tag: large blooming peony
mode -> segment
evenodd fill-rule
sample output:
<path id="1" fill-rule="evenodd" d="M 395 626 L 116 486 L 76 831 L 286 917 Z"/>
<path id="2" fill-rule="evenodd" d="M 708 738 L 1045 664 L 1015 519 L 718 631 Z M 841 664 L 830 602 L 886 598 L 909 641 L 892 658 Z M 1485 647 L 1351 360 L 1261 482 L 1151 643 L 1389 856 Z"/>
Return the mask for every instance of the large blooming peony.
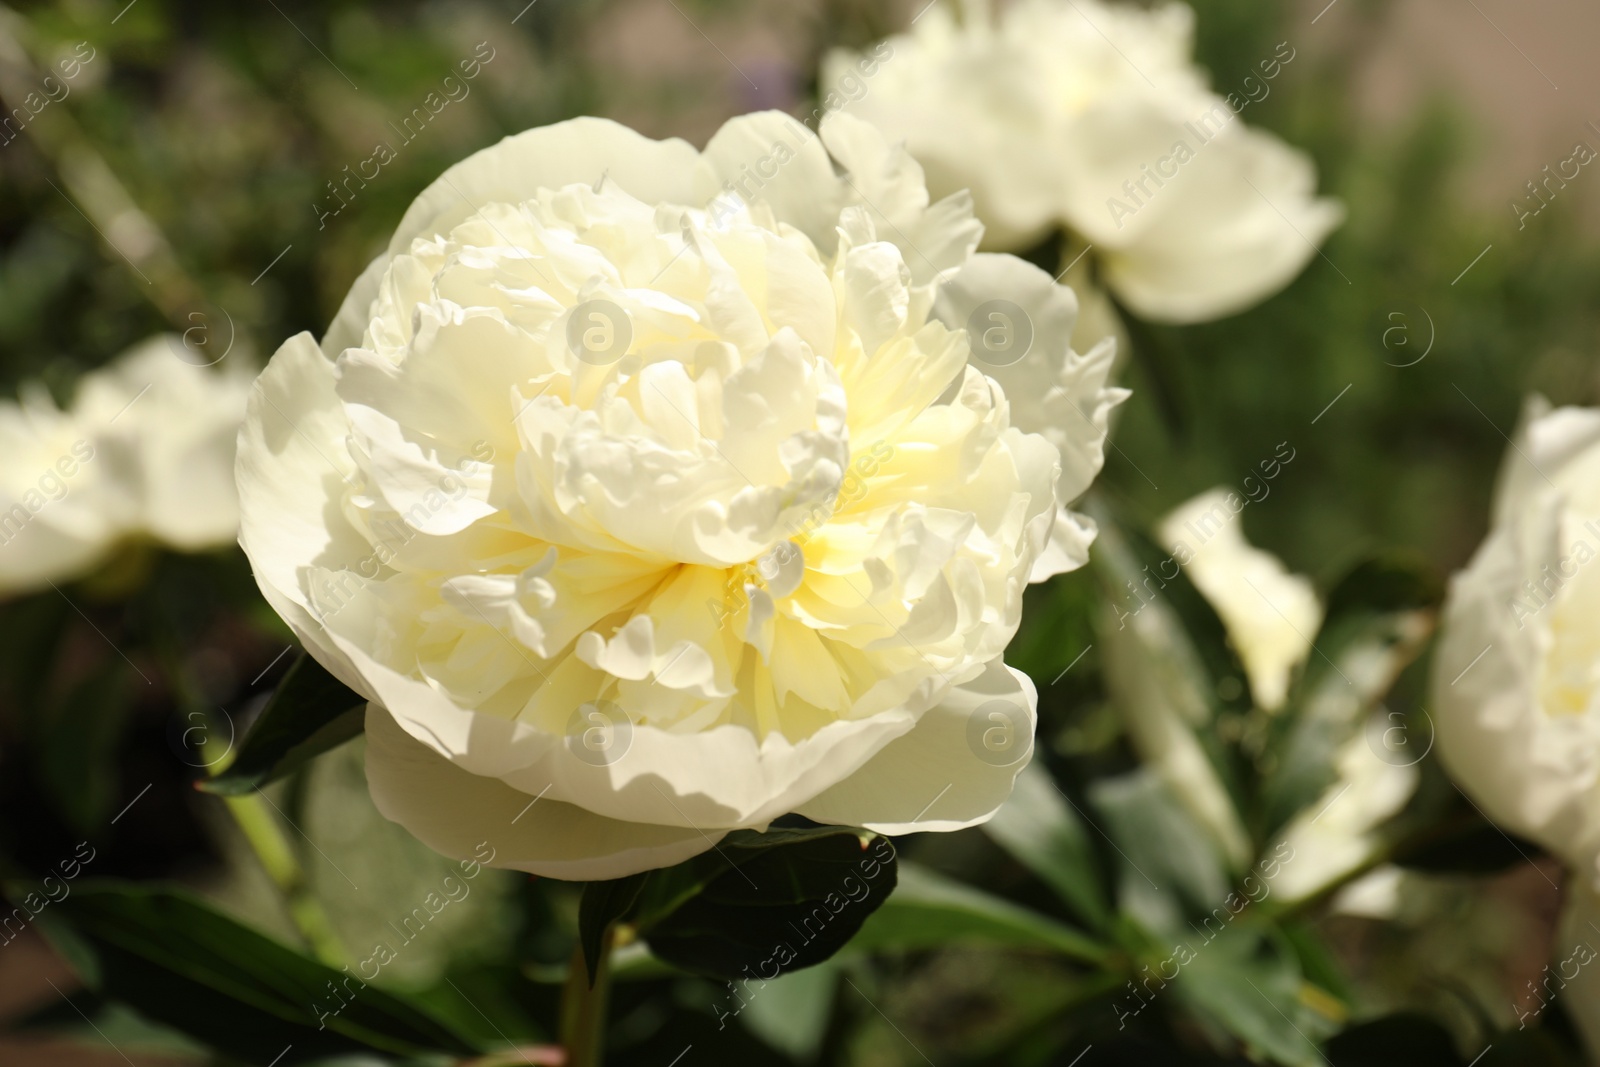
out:
<path id="1" fill-rule="evenodd" d="M 860 115 L 909 145 L 936 192 L 970 188 L 991 249 L 1021 251 L 1062 226 L 1075 237 L 1074 249 L 1093 244 L 1101 276 L 1123 303 L 1150 319 L 1181 323 L 1210 320 L 1245 309 L 1281 289 L 1302 269 L 1343 215 L 1338 204 L 1316 197 L 1312 161 L 1272 135 L 1247 127 L 1238 113 L 1271 90 L 1269 82 L 1294 55 L 1286 45 L 1260 59 L 1246 90 L 1224 96 L 1212 91 L 1193 61 L 1193 11 L 1175 3 L 1151 9 L 1091 0 L 1016 0 L 995 14 L 988 3 L 968 0 L 961 16 L 942 1 L 920 15 L 908 34 L 893 38 L 869 58 L 839 51 L 825 60 L 822 81 L 826 100 Z"/>
<path id="2" fill-rule="evenodd" d="M 1533 400 L 1498 482 L 1490 533 L 1465 570 L 1453 579 L 1433 681 L 1439 752 L 1452 776 L 1493 821 L 1537 841 L 1567 860 L 1591 890 L 1600 891 L 1600 561 L 1600 409 L 1558 408 Z"/>
<path id="3" fill-rule="evenodd" d="M 584 118 L 519 134 L 452 167 L 411 206 L 389 246 L 357 282 L 321 345 L 305 333 L 286 342 L 260 378 L 239 443 L 242 539 L 264 593 L 324 665 L 368 698 L 368 778 L 378 808 L 438 850 L 461 858 L 490 841 L 498 864 L 560 878 L 604 879 L 680 861 L 709 848 L 731 828 L 762 827 L 784 813 L 889 832 L 964 828 L 993 814 L 1031 750 L 1034 687 L 1002 661 L 1028 579 L 1078 563 L 1091 528 L 1058 507 L 1098 469 L 1107 408 L 1121 395 L 1103 386 L 1111 354 L 1071 354 L 1072 295 L 1024 264 L 972 259 L 981 232 L 961 195 L 930 206 L 919 167 L 858 120 L 835 115 L 817 137 L 788 117 L 764 113 L 730 121 L 705 148 L 647 139 L 609 121 Z M 1029 323 L 1028 369 L 1086 425 L 1046 439 L 1012 427 L 1006 393 L 969 361 L 968 335 L 933 314 L 960 315 L 989 282 Z"/>
<path id="4" fill-rule="evenodd" d="M 237 359 L 214 369 L 199 366 L 181 338 L 163 336 L 147 340 L 81 380 L 69 408 L 59 409 L 41 383 L 24 385 L 20 402 L 0 402 L 0 594 L 31 591 L 81 577 L 105 562 L 123 542 L 144 538 L 186 552 L 230 544 L 238 533 L 238 509 L 233 483 L 234 447 L 251 380 Z"/>

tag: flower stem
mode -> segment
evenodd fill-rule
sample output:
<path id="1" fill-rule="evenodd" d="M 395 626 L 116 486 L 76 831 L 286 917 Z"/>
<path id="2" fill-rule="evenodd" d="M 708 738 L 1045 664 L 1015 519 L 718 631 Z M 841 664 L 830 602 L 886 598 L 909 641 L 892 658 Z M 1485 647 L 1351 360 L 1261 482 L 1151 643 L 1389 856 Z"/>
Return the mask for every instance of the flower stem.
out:
<path id="1" fill-rule="evenodd" d="M 590 983 L 582 946 L 575 947 L 563 992 L 561 1010 L 561 1041 L 567 1053 L 566 1067 L 598 1067 L 602 1062 L 602 1047 L 610 980 L 609 959 L 616 932 L 614 924 L 603 936 L 594 981 Z"/>
<path id="2" fill-rule="evenodd" d="M 259 794 L 225 797 L 226 806 L 238 827 L 278 891 L 295 926 L 315 956 L 324 963 L 336 968 L 344 966 L 348 959 L 321 904 L 311 891 L 298 860 L 278 823 L 264 805 Z"/>

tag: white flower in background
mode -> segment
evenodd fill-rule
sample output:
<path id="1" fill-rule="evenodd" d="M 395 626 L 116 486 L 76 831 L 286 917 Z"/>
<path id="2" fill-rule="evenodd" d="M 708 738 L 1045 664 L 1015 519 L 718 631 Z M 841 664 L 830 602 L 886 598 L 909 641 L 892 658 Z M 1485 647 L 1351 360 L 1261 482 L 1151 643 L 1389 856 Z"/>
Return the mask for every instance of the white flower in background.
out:
<path id="1" fill-rule="evenodd" d="M 1323 608 L 1309 579 L 1289 571 L 1279 558 L 1246 542 L 1240 515 L 1248 500 L 1219 487 L 1181 504 L 1159 524 L 1158 537 L 1219 617 L 1246 673 L 1254 705 L 1275 713 L 1285 704 L 1295 672 L 1303 666 L 1323 619 Z M 1420 779 L 1414 764 L 1392 757 L 1382 734 L 1394 724 L 1381 708 L 1339 749 L 1333 758 L 1336 781 L 1284 828 L 1280 841 L 1293 858 L 1274 881 L 1274 890 L 1291 900 L 1310 895 L 1366 863 L 1379 843 L 1379 827 L 1403 808 Z M 1348 664 L 1350 672 L 1364 683 L 1380 663 L 1363 661 L 1364 669 Z M 1190 758 L 1198 766 L 1202 755 Z"/>
<path id="2" fill-rule="evenodd" d="M 651 141 L 607 120 L 579 119 L 513 136 L 451 168 L 411 206 L 387 250 L 359 279 L 321 345 L 305 333 L 284 344 L 258 382 L 239 444 L 242 541 L 264 593 L 321 663 L 368 698 L 368 780 L 379 809 L 439 851 L 462 858 L 489 841 L 500 865 L 566 879 L 610 878 L 687 859 L 735 828 L 761 828 L 785 812 L 888 832 L 955 829 L 987 819 L 1032 751 L 1033 684 L 1002 662 L 1035 561 L 1051 551 L 1065 567 L 1085 536 L 1082 523 L 1059 523 L 1056 489 L 1098 465 L 1106 409 L 1119 395 L 1102 387 L 1107 364 L 1070 354 L 1070 293 L 994 292 L 1039 309 L 1030 351 L 1097 429 L 1053 443 L 1013 427 L 1005 392 L 968 363 L 967 336 L 931 316 L 939 285 L 958 273 L 970 289 L 985 275 L 1026 287 L 1039 272 L 969 261 L 980 234 L 965 196 L 930 205 L 918 166 L 856 119 L 832 115 L 817 138 L 789 117 L 761 113 L 730 121 L 701 153 L 680 140 Z"/>
<path id="3" fill-rule="evenodd" d="M 1238 512 L 1229 502 L 1237 502 L 1242 510 L 1245 500 L 1227 489 L 1216 488 L 1194 498 L 1174 510 L 1160 524 L 1159 537 L 1219 616 L 1246 672 L 1255 704 L 1265 710 L 1277 710 L 1286 699 L 1292 674 L 1305 658 L 1322 619 L 1322 608 L 1309 579 L 1290 573 L 1276 556 L 1251 546 L 1244 537 Z"/>
<path id="4" fill-rule="evenodd" d="M 1456 783 L 1499 825 L 1539 842 L 1567 860 L 1585 886 L 1600 888 L 1600 599 L 1600 409 L 1551 408 L 1542 399 L 1531 400 L 1497 485 L 1490 532 L 1466 568 L 1454 577 L 1446 605 L 1432 683 L 1440 754 Z"/>
<path id="5" fill-rule="evenodd" d="M 237 362 L 209 369 L 186 360 L 182 339 L 162 336 L 147 340 L 79 382 L 73 403 L 63 412 L 37 382 L 24 385 L 20 402 L 0 402 L 0 593 L 25 592 L 81 577 L 106 561 L 121 542 L 148 538 L 180 551 L 197 551 L 232 543 L 238 534 L 238 508 L 233 482 L 235 444 L 252 378 Z"/>
<path id="6" fill-rule="evenodd" d="M 821 86 L 849 109 L 904 143 L 925 169 L 934 194 L 970 188 L 991 249 L 1018 252 L 1063 226 L 1083 245 L 1093 245 L 1103 280 L 1128 307 L 1153 320 L 1183 323 L 1211 320 L 1245 309 L 1281 289 L 1300 271 L 1343 217 L 1339 204 L 1315 196 L 1316 176 L 1309 157 L 1237 117 L 1245 97 L 1217 95 L 1192 59 L 1194 12 L 1179 3 L 1150 9 L 1098 0 L 1017 0 L 994 13 L 987 2 L 967 2 L 960 17 L 942 2 L 919 16 L 909 33 L 893 38 L 870 78 L 860 78 L 861 58 L 841 51 L 825 59 Z M 1273 77 L 1294 54 L 1283 48 L 1260 61 Z"/>
<path id="7" fill-rule="evenodd" d="M 1382 846 L 1380 827 L 1403 809 L 1415 791 L 1421 775 L 1414 763 L 1399 763 L 1388 757 L 1383 733 L 1394 726 L 1381 710 L 1335 756 L 1336 779 L 1316 801 L 1300 812 L 1282 832 L 1282 840 L 1293 850 L 1294 862 L 1286 863 L 1274 888 L 1289 902 L 1310 896 L 1368 863 Z M 1368 891 L 1363 902 L 1359 892 L 1339 901 L 1352 906 L 1342 909 L 1352 913 L 1371 900 L 1380 885 L 1393 886 L 1393 868 L 1381 868 L 1371 883 L 1351 886 Z"/>

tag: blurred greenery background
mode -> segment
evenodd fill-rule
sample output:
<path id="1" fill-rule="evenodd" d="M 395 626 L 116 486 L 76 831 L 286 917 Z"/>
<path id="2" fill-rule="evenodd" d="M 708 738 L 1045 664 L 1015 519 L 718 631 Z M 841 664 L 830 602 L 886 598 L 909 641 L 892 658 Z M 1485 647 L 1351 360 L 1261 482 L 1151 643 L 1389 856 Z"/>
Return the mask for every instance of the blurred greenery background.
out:
<path id="1" fill-rule="evenodd" d="M 96 55 L 25 134 L 0 146 L 0 390 L 40 377 L 63 399 L 78 376 L 154 332 L 182 330 L 233 360 L 259 362 L 291 333 L 320 330 L 416 193 L 448 165 L 509 133 L 584 113 L 612 116 L 649 134 L 702 142 L 728 116 L 763 106 L 809 112 L 817 58 L 832 45 L 862 45 L 903 26 L 921 5 L 839 0 L 493 0 L 220 4 L 169 0 L 58 0 L 7 13 L 4 96 L 86 40 Z M 1470 106 L 1439 92 L 1382 126 L 1357 110 L 1355 82 L 1394 14 L 1381 0 L 1345 0 L 1327 20 L 1252 0 L 1197 0 L 1200 62 L 1226 87 L 1287 38 L 1301 55 L 1248 118 L 1313 153 L 1323 190 L 1345 201 L 1349 219 L 1287 291 L 1242 316 L 1186 329 L 1137 325 L 1123 380 L 1136 392 L 1121 413 L 1100 490 L 1131 526 L 1146 526 L 1200 490 L 1238 482 L 1285 441 L 1297 458 L 1244 520 L 1250 538 L 1327 587 L 1374 548 L 1406 550 L 1441 577 L 1463 563 L 1484 532 L 1492 478 L 1526 392 L 1594 404 L 1600 259 L 1579 186 L 1519 232 L 1513 214 L 1466 195 L 1462 179 L 1493 143 Z M 262 929 L 293 940 L 283 904 L 216 799 L 190 788 L 208 760 L 187 730 L 226 742 L 282 675 L 289 635 L 256 595 L 242 552 L 179 559 L 130 545 L 119 561 L 63 598 L 51 592 L 0 606 L 0 854 L 19 871 L 42 871 L 91 839 L 97 875 L 182 880 Z M 856 994 L 830 970 L 720 1029 L 717 987 L 693 979 L 622 984 L 614 1011 L 613 1063 L 664 1063 L 692 1044 L 691 1063 L 1068 1063 L 1076 993 L 1068 970 L 1035 953 L 954 947 L 843 960 Z M 1505 1026 L 1524 982 L 1541 968 L 1556 902 L 1538 869 L 1516 863 L 1489 877 L 1438 876 L 1410 925 L 1318 918 L 1367 1010 L 1415 1007 L 1454 1025 L 1485 1013 Z M 420 992 L 460 1026 L 516 1039 L 548 1032 L 555 994 L 540 971 L 564 961 L 576 898 L 560 887 L 489 871 L 471 897 L 385 980 Z M 371 809 L 355 743 L 272 793 L 293 828 L 284 835 L 342 939 L 357 946 L 442 874 L 445 864 Z M 4 1063 L 120 1063 L 91 1025 L 146 1064 L 199 1061 L 195 1047 L 81 991 L 63 1005 L 72 975 L 32 939 L 0 949 L 0 1015 L 25 1031 L 0 1039 Z M 1045 759 L 1065 775 L 1133 761 L 1105 704 L 1096 650 L 1059 686 L 1046 685 L 1092 642 L 1095 578 L 1080 572 L 1035 592 L 1017 657 L 1039 682 Z M 905 844 L 924 864 L 1027 904 L 1047 894 L 978 830 Z M 466 57 L 484 59 L 478 77 L 345 204 L 331 191 Z M 1196 1045 L 1177 1023 L 1142 1037 L 1163 1048 Z M 1421 701 L 1421 667 L 1403 677 L 1394 706 Z"/>

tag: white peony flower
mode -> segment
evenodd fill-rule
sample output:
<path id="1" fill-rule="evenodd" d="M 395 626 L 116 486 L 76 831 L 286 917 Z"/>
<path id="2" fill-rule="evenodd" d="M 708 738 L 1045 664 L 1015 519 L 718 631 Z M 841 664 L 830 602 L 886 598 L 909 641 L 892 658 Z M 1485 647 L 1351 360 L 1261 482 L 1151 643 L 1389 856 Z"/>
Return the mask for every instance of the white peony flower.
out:
<path id="1" fill-rule="evenodd" d="M 72 406 L 61 411 L 38 382 L 24 385 L 20 402 L 0 403 L 0 593 L 26 592 L 82 576 L 102 564 L 125 539 L 147 538 L 185 552 L 231 544 L 238 532 L 238 508 L 233 483 L 235 443 L 252 377 L 236 361 L 216 370 L 198 366 L 179 337 L 150 338 L 79 382 Z"/>
<path id="2" fill-rule="evenodd" d="M 1086 536 L 1083 522 L 1058 522 L 1057 483 L 1079 489 L 1099 462 L 1106 410 L 1120 394 L 1102 387 L 1110 357 L 1070 353 L 1072 294 L 1038 288 L 1039 271 L 970 257 L 980 235 L 964 195 L 930 205 L 918 166 L 857 119 L 833 115 L 816 137 L 790 117 L 763 113 L 729 121 L 701 153 L 680 140 L 651 141 L 604 119 L 579 119 L 513 136 L 451 168 L 412 205 L 385 253 L 360 277 L 320 347 L 307 333 L 287 341 L 259 380 L 239 443 L 242 539 L 264 593 L 321 663 L 368 698 L 368 779 L 378 808 L 439 851 L 462 858 L 488 840 L 500 865 L 561 878 L 598 880 L 675 863 L 786 813 L 891 833 L 962 828 L 990 817 L 1031 752 L 1035 688 L 1000 658 L 1018 623 L 1023 590 L 1042 555 L 1068 566 Z M 1047 440 L 1012 427 L 1006 393 L 968 363 L 967 336 L 932 316 L 944 282 L 976 295 L 986 278 L 1008 287 L 987 295 L 1030 307 L 1031 357 L 1093 427 Z"/>
<path id="3" fill-rule="evenodd" d="M 1081 246 L 1093 244 L 1104 280 L 1126 305 L 1149 319 L 1178 323 L 1212 320 L 1245 309 L 1279 290 L 1300 272 L 1344 214 L 1336 202 L 1316 198 L 1312 161 L 1274 136 L 1246 126 L 1238 114 L 1254 96 L 1216 94 L 1193 62 L 1193 11 L 1174 3 L 1152 9 L 1092 0 L 1017 0 L 994 14 L 988 3 L 967 2 L 961 19 L 943 3 L 921 14 L 909 32 L 880 46 L 871 59 L 838 51 L 823 62 L 824 96 L 904 141 L 924 167 L 934 193 L 969 188 L 987 230 L 986 247 L 1021 251 L 1063 225 Z M 1260 60 L 1273 77 L 1294 55 L 1281 50 Z"/>
<path id="4" fill-rule="evenodd" d="M 1600 566 L 1593 562 L 1600 553 L 1600 409 L 1550 408 L 1543 400 L 1531 400 L 1497 486 L 1490 532 L 1466 568 L 1453 579 L 1444 615 L 1433 680 L 1439 752 L 1455 781 L 1492 820 L 1551 849 L 1570 863 L 1584 883 L 1600 890 Z"/>
<path id="5" fill-rule="evenodd" d="M 1217 613 L 1246 671 L 1255 705 L 1267 711 L 1279 709 L 1287 696 L 1292 673 L 1305 660 L 1322 620 L 1322 608 L 1309 579 L 1292 573 L 1273 555 L 1250 545 L 1244 538 L 1238 514 L 1246 502 L 1235 493 L 1219 487 L 1191 499 L 1170 513 L 1160 524 L 1159 537 Z"/>

